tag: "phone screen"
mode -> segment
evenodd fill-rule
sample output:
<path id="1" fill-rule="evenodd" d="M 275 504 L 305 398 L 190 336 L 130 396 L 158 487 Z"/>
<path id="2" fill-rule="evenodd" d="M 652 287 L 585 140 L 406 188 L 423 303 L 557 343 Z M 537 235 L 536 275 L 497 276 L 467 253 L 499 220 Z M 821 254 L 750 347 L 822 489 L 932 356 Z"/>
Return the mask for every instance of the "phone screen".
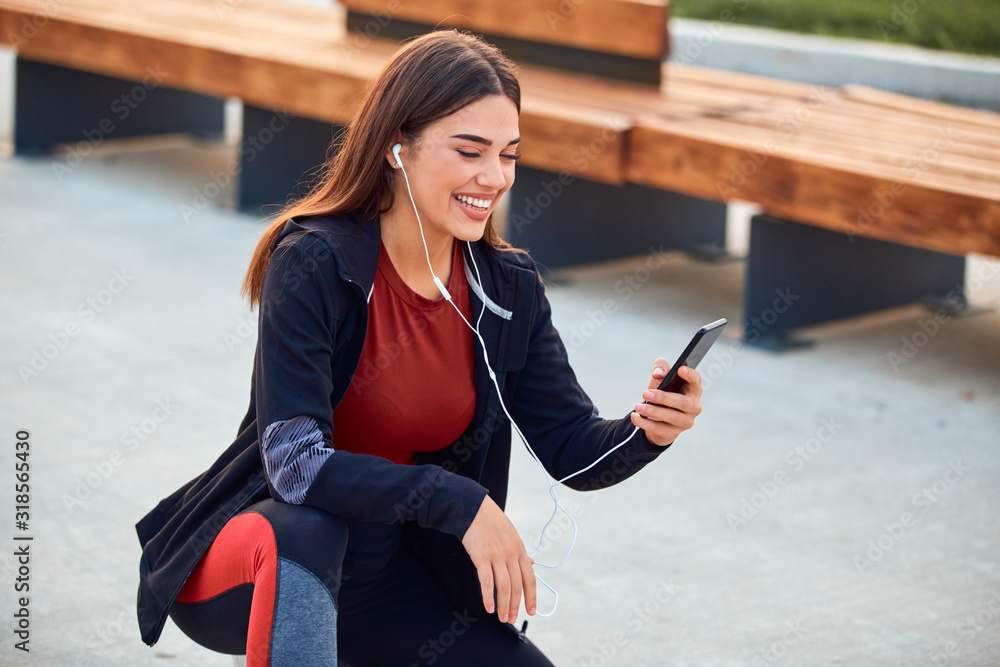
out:
<path id="1" fill-rule="evenodd" d="M 670 369 L 658 387 L 659 390 L 677 393 L 681 393 L 685 381 L 677 373 L 678 369 L 684 365 L 694 369 L 700 363 L 711 347 L 718 338 L 728 322 L 724 317 L 702 327 L 694 336 L 676 362 Z"/>

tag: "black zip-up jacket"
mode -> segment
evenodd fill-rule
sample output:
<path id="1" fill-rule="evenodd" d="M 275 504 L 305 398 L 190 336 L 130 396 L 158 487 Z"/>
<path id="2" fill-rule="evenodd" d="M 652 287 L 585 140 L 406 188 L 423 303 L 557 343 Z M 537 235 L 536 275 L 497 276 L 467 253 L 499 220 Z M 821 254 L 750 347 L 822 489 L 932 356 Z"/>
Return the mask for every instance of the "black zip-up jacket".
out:
<path id="1" fill-rule="evenodd" d="M 270 497 L 281 500 L 264 469 L 260 444 L 268 425 L 305 415 L 314 419 L 322 431 L 323 443 L 332 448 L 332 414 L 357 372 L 366 335 L 369 297 L 375 277 L 381 242 L 378 219 L 359 227 L 355 220 L 316 217 L 285 223 L 265 272 L 258 315 L 259 333 L 255 355 L 249 407 L 235 440 L 208 469 L 163 500 L 135 525 L 142 549 L 137 609 L 142 640 L 150 646 L 158 640 L 170 607 L 193 568 L 228 519 L 252 503 Z M 487 492 L 501 508 L 505 506 L 512 428 L 500 404 L 478 341 L 474 340 L 476 411 L 465 433 L 442 451 L 418 454 L 417 465 L 396 464 L 380 457 L 337 450 L 328 456 L 311 483 L 301 503 L 349 519 L 376 522 L 404 522 L 404 540 L 437 575 L 457 608 L 475 616 L 485 613 L 476 571 L 460 542 Z M 551 321 L 550 307 L 533 260 L 524 253 L 498 251 L 482 240 L 471 245 L 481 280 L 477 279 L 468 258 L 469 246 L 463 243 L 473 325 L 485 300 L 480 329 L 507 408 L 550 474 L 557 480 L 584 468 L 628 436 L 634 428 L 627 416 L 614 420 L 602 419 L 570 368 L 565 348 Z M 603 489 L 632 475 L 666 449 L 651 444 L 641 430 L 625 445 L 590 470 L 565 482 L 574 489 Z"/>

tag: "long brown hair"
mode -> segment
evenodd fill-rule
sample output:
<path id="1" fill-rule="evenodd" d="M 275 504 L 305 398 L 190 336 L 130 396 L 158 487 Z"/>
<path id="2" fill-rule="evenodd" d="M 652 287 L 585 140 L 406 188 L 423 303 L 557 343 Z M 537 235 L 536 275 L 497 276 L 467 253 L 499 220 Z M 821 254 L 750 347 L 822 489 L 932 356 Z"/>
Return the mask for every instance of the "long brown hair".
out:
<path id="1" fill-rule="evenodd" d="M 319 168 L 320 178 L 307 194 L 284 205 L 260 238 L 243 281 L 240 295 L 248 300 L 251 309 L 258 305 L 264 275 L 275 241 L 286 221 L 292 218 L 315 215 L 356 217 L 360 228 L 393 206 L 392 169 L 383 156 L 400 134 L 408 141 L 416 141 L 427 126 L 486 96 L 498 94 L 508 97 L 520 113 L 520 91 L 515 65 L 496 48 L 473 35 L 453 30 L 439 30 L 417 37 L 398 50 L 368 86 L 361 107 L 345 132 L 332 143 L 326 162 Z M 494 228 L 492 214 L 485 227 L 484 238 L 495 249 L 522 252 L 499 237 Z"/>

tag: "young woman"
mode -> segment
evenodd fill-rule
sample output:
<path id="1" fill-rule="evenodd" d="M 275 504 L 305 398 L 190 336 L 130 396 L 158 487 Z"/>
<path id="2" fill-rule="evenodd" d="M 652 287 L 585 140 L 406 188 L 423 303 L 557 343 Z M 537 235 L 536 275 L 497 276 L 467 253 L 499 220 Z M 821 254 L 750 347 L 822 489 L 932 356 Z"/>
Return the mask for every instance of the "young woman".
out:
<path id="1" fill-rule="evenodd" d="M 526 614 L 536 614 L 536 577 L 524 545 L 504 511 L 513 420 L 540 462 L 558 480 L 579 472 L 621 444 L 612 454 L 564 482 L 575 489 L 596 489 L 623 481 L 659 455 L 700 413 L 701 380 L 697 372 L 686 368 L 684 395 L 653 391 L 669 364 L 658 358 L 637 410 L 617 420 L 602 419 L 570 369 L 537 269 L 528 255 L 497 237 L 491 213 L 513 182 L 519 143 L 520 92 L 513 65 L 495 49 L 471 35 L 439 30 L 405 44 L 372 83 L 353 123 L 313 192 L 286 208 L 260 239 L 246 277 L 243 292 L 260 312 L 250 407 L 236 439 L 211 468 L 164 500 L 136 526 L 143 551 L 137 612 L 144 642 L 154 644 L 168 616 L 193 640 L 215 651 L 248 655 L 248 665 L 337 665 L 441 665 L 550 665 L 549 661 L 514 626 L 523 599 Z"/>

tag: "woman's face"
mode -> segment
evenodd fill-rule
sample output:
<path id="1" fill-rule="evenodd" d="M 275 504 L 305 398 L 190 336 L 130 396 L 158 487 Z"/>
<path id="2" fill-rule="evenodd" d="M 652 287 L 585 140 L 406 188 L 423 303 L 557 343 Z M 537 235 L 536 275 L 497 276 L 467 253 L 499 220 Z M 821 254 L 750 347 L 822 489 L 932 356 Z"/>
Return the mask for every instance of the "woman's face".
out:
<path id="1" fill-rule="evenodd" d="M 517 107 L 504 95 L 489 95 L 428 126 L 416 143 L 404 143 L 400 154 L 426 236 L 446 235 L 474 242 L 482 237 L 489 216 L 495 208 L 501 195 L 510 188 L 514 180 L 519 135 Z M 413 210 L 403 177 L 399 169 L 395 192 L 394 207 L 402 206 Z M 390 151 L 386 158 L 391 162 L 395 160 Z"/>

